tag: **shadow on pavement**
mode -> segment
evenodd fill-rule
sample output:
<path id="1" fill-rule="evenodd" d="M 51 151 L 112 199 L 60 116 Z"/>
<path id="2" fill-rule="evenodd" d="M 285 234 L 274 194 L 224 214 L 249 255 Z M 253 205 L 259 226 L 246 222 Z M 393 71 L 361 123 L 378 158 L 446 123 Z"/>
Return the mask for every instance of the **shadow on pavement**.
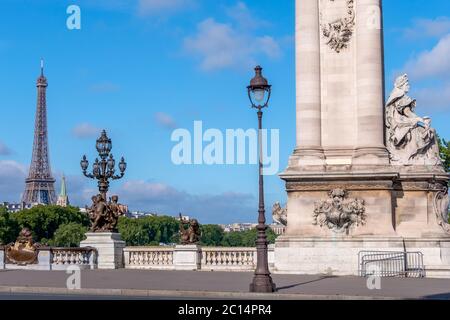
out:
<path id="1" fill-rule="evenodd" d="M 424 296 L 423 299 L 428 300 L 450 300 L 450 292 L 446 293 L 436 294 L 432 295 Z"/>
<path id="2" fill-rule="evenodd" d="M 313 280 L 300 283 L 298 283 L 277 288 L 277 291 L 293 288 L 298 286 L 305 285 L 311 283 L 317 282 L 328 279 L 332 278 L 336 278 L 338 276 L 323 276 L 325 277 L 321 277 L 318 279 Z"/>

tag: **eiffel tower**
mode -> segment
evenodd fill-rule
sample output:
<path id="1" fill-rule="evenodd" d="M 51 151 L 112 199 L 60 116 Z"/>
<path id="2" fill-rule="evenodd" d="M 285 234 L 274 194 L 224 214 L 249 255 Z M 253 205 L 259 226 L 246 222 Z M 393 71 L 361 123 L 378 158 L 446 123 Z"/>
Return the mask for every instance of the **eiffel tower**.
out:
<path id="1" fill-rule="evenodd" d="M 46 93 L 46 89 L 48 85 L 46 77 L 44 75 L 43 61 L 41 59 L 41 73 L 37 80 L 37 103 L 35 123 L 34 140 L 31 165 L 30 166 L 29 175 L 26 181 L 25 190 L 23 194 L 22 202 L 29 205 L 38 204 L 42 204 L 47 205 L 56 203 L 56 196 L 54 186 L 55 180 L 52 176 L 49 158 L 47 127 Z"/>

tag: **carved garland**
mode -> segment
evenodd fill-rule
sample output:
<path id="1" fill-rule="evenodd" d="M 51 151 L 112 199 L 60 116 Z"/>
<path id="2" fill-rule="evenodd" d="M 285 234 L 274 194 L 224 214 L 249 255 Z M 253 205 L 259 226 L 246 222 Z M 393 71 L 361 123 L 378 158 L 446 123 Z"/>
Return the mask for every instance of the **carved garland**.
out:
<path id="1" fill-rule="evenodd" d="M 450 234 L 450 224 L 448 223 L 449 213 L 448 215 L 449 205 L 449 201 L 448 188 L 446 187 L 442 190 L 436 193 L 434 200 L 434 208 L 438 223 L 446 233 Z"/>
<path id="2" fill-rule="evenodd" d="M 347 0 L 347 17 L 338 19 L 330 23 L 321 23 L 322 34 L 327 41 L 326 43 L 330 48 L 338 53 L 347 48 L 350 41 L 354 32 L 355 20 L 354 0 Z M 336 0 L 328 0 L 333 2 Z"/>
<path id="3" fill-rule="evenodd" d="M 313 217 L 314 219 L 313 224 L 321 227 L 325 226 L 337 233 L 341 233 L 345 232 L 348 233 L 350 227 L 364 225 L 366 220 L 364 201 L 359 199 L 352 198 L 348 198 L 348 192 L 343 189 L 333 189 L 328 194 L 330 199 L 316 202 Z"/>

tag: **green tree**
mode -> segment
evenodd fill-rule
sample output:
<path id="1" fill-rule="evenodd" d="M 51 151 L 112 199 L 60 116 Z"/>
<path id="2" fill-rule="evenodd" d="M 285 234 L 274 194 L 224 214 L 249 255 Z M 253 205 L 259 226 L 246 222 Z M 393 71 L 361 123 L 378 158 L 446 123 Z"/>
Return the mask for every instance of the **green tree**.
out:
<path id="1" fill-rule="evenodd" d="M 138 219 L 134 219 L 126 217 L 122 217 L 119 219 L 118 228 L 123 240 L 126 241 L 127 245 L 134 246 L 157 245 L 161 243 L 170 244 L 178 237 L 179 226 L 178 222 L 175 218 L 166 216 L 157 216 L 155 217 L 146 217 Z"/>
<path id="2" fill-rule="evenodd" d="M 79 247 L 81 241 L 86 239 L 85 233 L 89 230 L 87 227 L 75 222 L 70 222 L 72 223 L 64 224 L 60 225 L 56 231 L 55 231 L 53 239 L 49 241 L 50 246 L 63 247 Z"/>
<path id="3" fill-rule="evenodd" d="M 223 246 L 238 247 L 254 247 L 256 243 L 257 235 L 257 230 L 255 229 L 245 231 L 237 232 L 232 232 L 226 233 L 223 239 L 222 244 Z M 269 244 L 275 243 L 277 236 L 271 229 L 267 229 L 266 233 Z"/>
<path id="4" fill-rule="evenodd" d="M 438 137 L 439 145 L 439 146 L 441 157 L 444 163 L 444 167 L 447 172 L 450 172 L 450 141 L 447 141 Z"/>
<path id="5" fill-rule="evenodd" d="M 200 228 L 202 234 L 201 236 L 201 240 L 200 244 L 202 245 L 209 246 L 220 246 L 223 240 L 224 236 L 224 232 L 222 228 L 218 225 L 208 224 L 210 225 L 201 225 Z"/>
<path id="6" fill-rule="evenodd" d="M 73 207 L 45 206 L 39 205 L 41 206 L 36 206 L 30 209 L 26 209 L 11 215 L 11 219 L 15 221 L 19 226 L 21 228 L 26 227 L 32 230 L 35 241 L 45 243 L 48 239 L 52 239 L 57 229 L 63 224 L 76 223 L 86 227 L 90 225 L 89 217 L 85 214 L 80 212 L 78 208 Z"/>
<path id="7" fill-rule="evenodd" d="M 11 219 L 11 213 L 8 212 L 5 207 L 1 206 L 0 207 L 0 244 L 8 244 L 14 241 L 18 235 L 19 231 L 19 226 L 15 220 Z"/>
<path id="8" fill-rule="evenodd" d="M 142 223 L 141 219 L 133 219 L 126 217 L 119 217 L 118 228 L 122 238 L 128 246 L 140 246 L 147 245 L 150 241 L 150 236 L 148 230 L 146 230 L 144 223 Z"/>

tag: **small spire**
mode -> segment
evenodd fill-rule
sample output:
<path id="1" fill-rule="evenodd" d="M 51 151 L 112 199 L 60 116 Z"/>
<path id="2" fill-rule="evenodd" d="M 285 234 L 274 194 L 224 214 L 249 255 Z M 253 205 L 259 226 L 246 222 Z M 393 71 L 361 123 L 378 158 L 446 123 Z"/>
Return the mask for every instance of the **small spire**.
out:
<path id="1" fill-rule="evenodd" d="M 67 196 L 66 185 L 66 180 L 64 174 L 62 176 L 61 186 L 61 190 L 60 195 L 61 197 L 65 197 Z"/>
<path id="2" fill-rule="evenodd" d="M 44 76 L 44 61 L 41 57 L 41 76 Z"/>

